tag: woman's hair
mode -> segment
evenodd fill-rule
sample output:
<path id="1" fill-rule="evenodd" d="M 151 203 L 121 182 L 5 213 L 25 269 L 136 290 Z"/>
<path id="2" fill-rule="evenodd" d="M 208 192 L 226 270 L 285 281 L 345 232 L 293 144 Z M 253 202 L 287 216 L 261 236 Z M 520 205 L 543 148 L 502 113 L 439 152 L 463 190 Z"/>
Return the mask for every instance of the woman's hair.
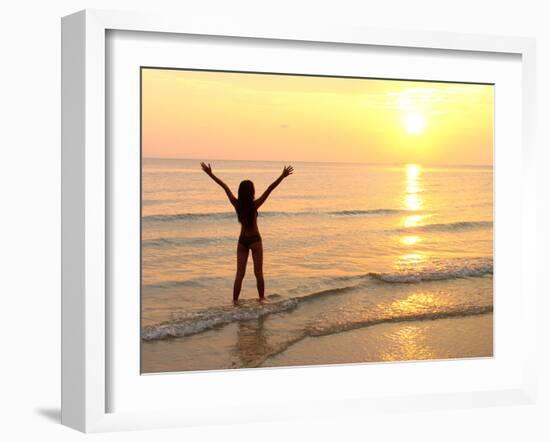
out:
<path id="1" fill-rule="evenodd" d="M 239 222 L 243 225 L 247 227 L 251 227 L 253 225 L 255 212 L 254 201 L 255 191 L 253 182 L 249 180 L 245 180 L 240 183 L 238 191 L 238 203 L 236 209 L 238 217 Z"/>

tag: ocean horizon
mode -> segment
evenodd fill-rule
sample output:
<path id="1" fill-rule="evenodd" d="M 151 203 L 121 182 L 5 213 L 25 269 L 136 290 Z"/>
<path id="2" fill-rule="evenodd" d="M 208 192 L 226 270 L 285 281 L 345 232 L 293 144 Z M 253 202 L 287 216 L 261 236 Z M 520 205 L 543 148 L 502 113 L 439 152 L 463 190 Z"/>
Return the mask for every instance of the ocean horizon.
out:
<path id="1" fill-rule="evenodd" d="M 242 162 L 247 163 L 252 162 L 275 163 L 279 163 L 284 164 L 288 163 L 329 164 L 350 164 L 348 165 L 358 164 L 376 166 L 405 166 L 411 164 L 417 164 L 413 162 L 405 162 L 401 161 L 397 162 L 376 162 L 354 161 L 334 161 L 330 160 L 324 161 L 298 160 L 294 160 L 290 161 L 286 159 L 253 160 L 249 159 L 222 159 L 224 158 L 208 159 L 203 157 L 193 158 L 181 157 L 183 158 L 169 157 L 147 157 L 143 156 L 142 160 L 180 161 L 194 161 L 198 163 L 205 161 Z M 462 164 L 458 163 L 454 164 L 440 163 L 434 163 L 425 162 L 421 163 L 423 167 L 461 168 L 493 168 L 493 164 Z"/>

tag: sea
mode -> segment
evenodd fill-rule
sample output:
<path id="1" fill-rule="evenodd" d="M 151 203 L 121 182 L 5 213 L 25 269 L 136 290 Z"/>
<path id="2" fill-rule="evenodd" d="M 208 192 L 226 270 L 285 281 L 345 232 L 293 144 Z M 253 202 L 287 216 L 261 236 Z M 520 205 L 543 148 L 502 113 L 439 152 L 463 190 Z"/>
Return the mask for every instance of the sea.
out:
<path id="1" fill-rule="evenodd" d="M 232 291 L 235 274 L 237 241 L 240 229 L 237 217 L 223 190 L 201 170 L 200 161 L 210 162 L 214 173 L 228 184 L 236 196 L 240 180 L 253 180 L 257 197 L 279 176 L 285 163 L 280 161 L 142 159 L 141 278 L 142 372 L 155 372 L 264 367 L 301 342 L 386 324 L 413 323 L 490 315 L 493 310 L 493 166 L 396 164 L 293 162 L 294 172 L 278 186 L 259 211 L 258 224 L 263 240 L 266 303 L 259 303 L 250 256 L 238 307 L 232 305 Z M 315 358 L 305 350 L 297 363 L 303 365 L 324 362 L 317 346 Z M 327 360 L 335 361 L 327 347 Z"/>

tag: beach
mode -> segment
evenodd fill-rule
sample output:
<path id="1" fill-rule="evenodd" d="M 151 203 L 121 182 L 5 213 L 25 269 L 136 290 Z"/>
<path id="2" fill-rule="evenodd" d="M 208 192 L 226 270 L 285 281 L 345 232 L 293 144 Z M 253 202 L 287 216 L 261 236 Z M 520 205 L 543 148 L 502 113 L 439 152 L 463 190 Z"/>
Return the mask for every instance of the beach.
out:
<path id="1" fill-rule="evenodd" d="M 489 313 L 473 316 L 444 319 L 383 324 L 321 337 L 308 337 L 290 347 L 267 358 L 257 357 L 258 353 L 266 350 L 267 345 L 260 321 L 251 321 L 240 325 L 234 324 L 227 329 L 225 335 L 214 332 L 204 338 L 204 344 L 216 342 L 217 351 L 213 348 L 208 352 L 193 354 L 194 345 L 186 345 L 185 339 L 176 339 L 151 343 L 143 347 L 143 373 L 175 372 L 204 369 L 206 363 L 210 369 L 278 367 L 337 364 L 453 359 L 462 358 L 493 357 L 493 315 Z"/>
<path id="2" fill-rule="evenodd" d="M 277 189 L 259 213 L 258 222 L 264 245 L 264 268 L 267 302 L 259 304 L 250 259 L 239 306 L 233 307 L 231 297 L 239 223 L 223 192 L 200 171 L 198 160 L 143 160 L 142 206 L 142 373 L 200 370 L 480 357 L 492 357 L 493 265 L 492 167 L 471 166 L 430 166 L 415 164 L 386 165 L 335 163 L 293 163 L 296 173 Z M 241 179 L 252 179 L 259 194 L 277 177 L 284 163 L 264 161 L 213 161 L 214 169 L 235 192 Z"/>

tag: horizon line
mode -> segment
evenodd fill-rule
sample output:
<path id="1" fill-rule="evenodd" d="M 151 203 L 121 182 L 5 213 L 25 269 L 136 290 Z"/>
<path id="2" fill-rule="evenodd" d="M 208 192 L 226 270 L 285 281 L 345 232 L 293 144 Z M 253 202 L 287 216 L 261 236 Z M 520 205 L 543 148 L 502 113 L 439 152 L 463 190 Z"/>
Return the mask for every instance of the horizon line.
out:
<path id="1" fill-rule="evenodd" d="M 468 164 L 462 163 L 458 164 L 438 163 L 404 162 L 377 162 L 355 161 L 325 161 L 319 160 L 315 161 L 307 160 L 295 160 L 291 161 L 283 160 L 256 160 L 234 159 L 229 159 L 217 158 L 208 160 L 204 158 L 190 158 L 168 157 L 148 157 L 142 156 L 142 159 L 147 160 L 165 160 L 210 161 L 225 161 L 248 162 L 256 162 L 289 163 L 287 164 L 296 163 L 311 163 L 334 164 L 362 164 L 366 165 L 389 166 L 415 164 L 429 166 L 465 167 L 493 167 L 493 164 Z"/>

